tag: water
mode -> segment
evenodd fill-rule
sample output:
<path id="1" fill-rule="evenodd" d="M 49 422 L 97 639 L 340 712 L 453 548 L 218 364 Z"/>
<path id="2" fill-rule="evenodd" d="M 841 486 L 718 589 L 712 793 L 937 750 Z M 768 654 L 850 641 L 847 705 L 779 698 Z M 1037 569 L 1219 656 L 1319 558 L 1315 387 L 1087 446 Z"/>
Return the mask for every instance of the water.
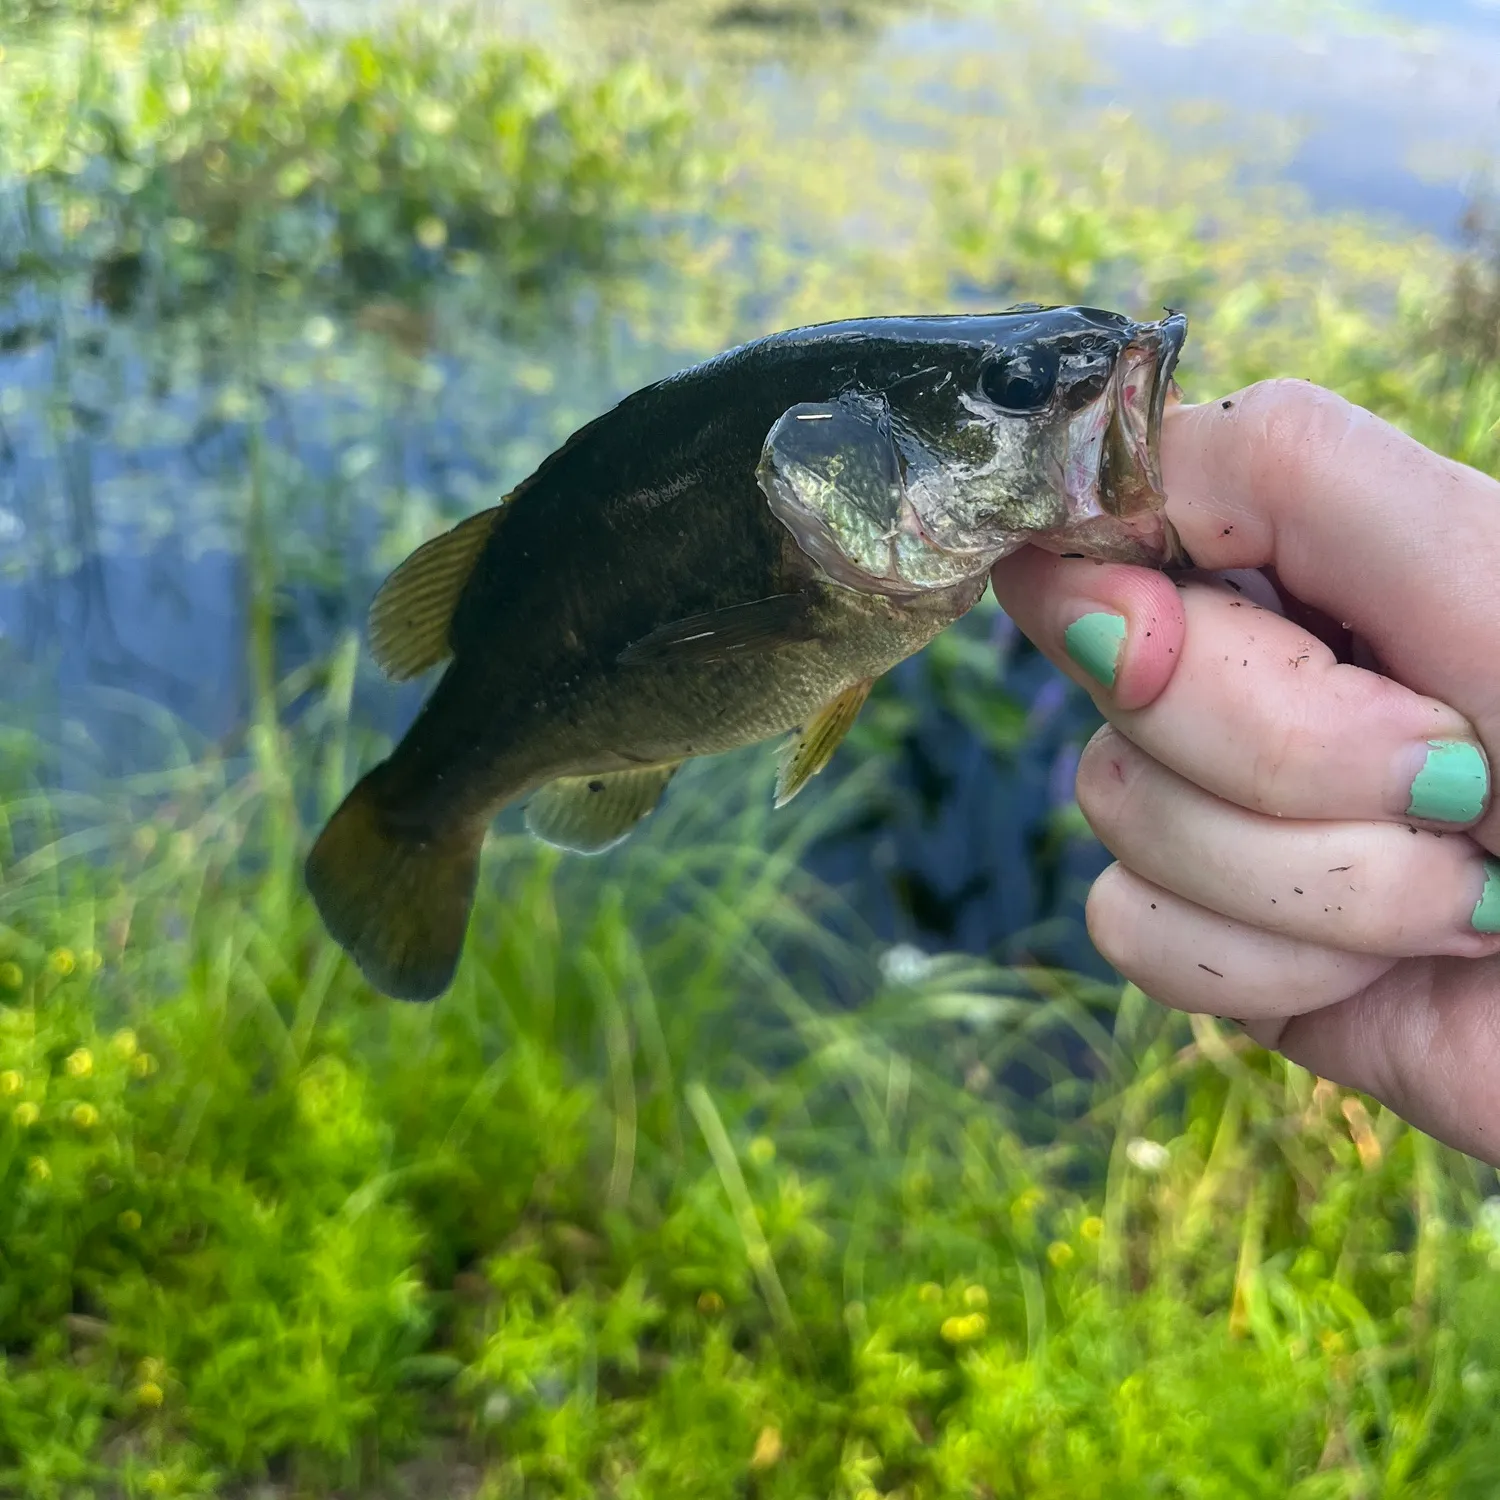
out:
<path id="1" fill-rule="evenodd" d="M 243 723 L 251 693 L 245 639 L 258 584 L 245 554 L 246 448 L 240 408 L 256 396 L 221 346 L 217 366 L 136 342 L 143 324 L 93 313 L 66 331 L 74 363 L 61 371 L 46 339 L 0 354 L 0 558 L 0 655 L 13 705 L 56 733 L 86 734 L 110 768 L 150 763 L 163 740 L 135 700 L 167 708 L 192 743 L 222 741 Z M 1031 68 L 1081 48 L 1037 94 L 1052 109 L 1111 101 L 1128 108 L 1191 154 L 1197 142 L 1237 145 L 1249 175 L 1296 185 L 1317 210 L 1358 210 L 1452 239 L 1500 140 L 1500 7 L 1475 0 L 1388 2 L 1369 15 L 1379 26 L 1317 22 L 1287 30 L 1219 19 L 1183 32 L 1179 17 L 1097 19 L 1066 7 L 1029 10 L 1026 35 L 987 17 L 898 19 L 875 46 L 862 77 L 878 77 L 883 60 L 923 59 L 937 96 L 975 55 L 1027 56 Z M 294 391 L 268 418 L 277 537 L 311 526 L 309 545 L 285 547 L 273 608 L 279 667 L 318 658 L 358 618 L 384 566 L 420 537 L 429 518 L 472 512 L 524 475 L 562 435 L 622 392 L 685 362 L 673 339 L 622 333 L 618 315 L 564 296 L 553 332 L 505 333 L 451 298 L 432 349 L 408 360 L 377 332 L 337 329 L 330 349 L 319 324 L 293 309 L 273 356 L 278 373 L 298 369 Z M 1079 897 L 1105 857 L 1090 841 L 1053 836 L 1054 813 L 1067 794 L 1067 769 L 1094 720 L 1077 695 L 1061 695 L 1047 666 L 1019 647 L 1006 688 L 1033 708 L 1027 742 L 998 759 L 945 713 L 920 662 L 898 673 L 900 689 L 919 712 L 883 816 L 822 848 L 815 863 L 885 935 L 1097 966 L 1082 937 Z M 420 689 L 391 690 L 365 671 L 358 701 L 363 718 L 394 731 L 413 713 Z M 0 309 L 0 333 L 46 323 L 51 314 L 33 292 Z M 75 410 L 59 430 L 25 421 L 50 393 L 64 392 Z M 784 70 L 764 70 L 765 97 L 788 88 Z"/>

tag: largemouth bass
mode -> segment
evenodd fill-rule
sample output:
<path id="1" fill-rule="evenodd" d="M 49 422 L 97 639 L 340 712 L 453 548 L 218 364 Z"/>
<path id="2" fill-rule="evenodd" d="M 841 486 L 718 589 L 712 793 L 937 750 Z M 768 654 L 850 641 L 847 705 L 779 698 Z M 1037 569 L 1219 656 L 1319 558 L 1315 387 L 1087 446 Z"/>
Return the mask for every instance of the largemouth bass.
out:
<path id="1" fill-rule="evenodd" d="M 1180 314 L 1145 325 L 1109 311 L 1025 306 L 989 316 L 881 317 L 796 329 L 751 342 L 637 392 L 575 434 L 505 499 L 417 549 L 384 583 L 370 609 L 373 658 L 398 681 L 449 664 L 395 752 L 357 783 L 314 844 L 305 873 L 325 925 L 377 988 L 395 997 L 433 999 L 450 985 L 466 934 L 484 832 L 501 807 L 527 796 L 526 824 L 537 837 L 580 853 L 607 849 L 650 813 L 682 762 L 792 732 L 782 759 L 775 800 L 782 806 L 828 763 L 876 679 L 964 614 L 981 597 L 991 564 L 1024 545 L 1157 566 L 1177 559 L 1177 539 L 1164 515 L 1157 449 L 1162 412 L 1187 326 Z"/>

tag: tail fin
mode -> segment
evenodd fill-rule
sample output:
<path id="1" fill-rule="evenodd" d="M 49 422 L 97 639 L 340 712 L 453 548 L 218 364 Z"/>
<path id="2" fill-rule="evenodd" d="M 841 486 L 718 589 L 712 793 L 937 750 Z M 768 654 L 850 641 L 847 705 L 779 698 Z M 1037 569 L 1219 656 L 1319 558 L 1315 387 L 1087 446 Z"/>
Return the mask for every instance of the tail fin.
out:
<path id="1" fill-rule="evenodd" d="M 383 767 L 377 767 L 354 787 L 318 837 L 306 861 L 305 881 L 330 935 L 351 955 L 373 986 L 396 999 L 433 1000 L 451 984 L 461 953 L 472 903 L 485 826 L 483 819 L 440 827 L 399 828 L 385 813 L 377 790 Z"/>

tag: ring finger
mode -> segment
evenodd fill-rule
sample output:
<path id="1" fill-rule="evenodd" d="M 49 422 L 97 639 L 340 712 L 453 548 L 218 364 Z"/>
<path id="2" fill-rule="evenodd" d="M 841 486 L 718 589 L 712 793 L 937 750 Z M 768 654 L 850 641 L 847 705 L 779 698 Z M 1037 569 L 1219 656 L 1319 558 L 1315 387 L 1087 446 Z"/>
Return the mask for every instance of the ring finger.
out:
<path id="1" fill-rule="evenodd" d="M 1110 726 L 1093 738 L 1079 763 L 1078 803 L 1100 840 L 1123 864 L 1148 881 L 1222 916 L 1300 941 L 1390 957 L 1431 954 L 1477 957 L 1500 951 L 1500 866 L 1466 836 L 1422 831 L 1394 823 L 1279 819 L 1257 814 L 1215 796 L 1162 766 Z"/>

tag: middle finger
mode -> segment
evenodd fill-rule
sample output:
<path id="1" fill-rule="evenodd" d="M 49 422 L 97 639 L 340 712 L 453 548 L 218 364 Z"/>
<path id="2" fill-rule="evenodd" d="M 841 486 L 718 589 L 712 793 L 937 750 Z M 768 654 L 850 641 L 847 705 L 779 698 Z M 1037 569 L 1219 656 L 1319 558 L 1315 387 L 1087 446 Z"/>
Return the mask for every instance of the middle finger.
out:
<path id="1" fill-rule="evenodd" d="M 1469 828 L 1483 815 L 1489 796 L 1489 766 L 1469 721 L 1452 709 L 1371 671 L 1340 662 L 1317 636 L 1220 584 L 1185 583 L 1178 592 L 1183 622 L 1167 684 L 1141 707 L 1134 687 L 1138 659 L 1148 660 L 1161 646 L 1162 627 L 1135 618 L 1136 570 L 1022 553 L 997 566 L 996 594 L 1017 623 L 1051 658 L 1092 691 L 1101 711 L 1133 742 L 1189 780 L 1240 806 L 1280 817 L 1409 821 L 1437 828 Z M 1090 669 L 1089 631 L 1101 633 L 1114 620 L 1115 664 L 1103 677 Z"/>

